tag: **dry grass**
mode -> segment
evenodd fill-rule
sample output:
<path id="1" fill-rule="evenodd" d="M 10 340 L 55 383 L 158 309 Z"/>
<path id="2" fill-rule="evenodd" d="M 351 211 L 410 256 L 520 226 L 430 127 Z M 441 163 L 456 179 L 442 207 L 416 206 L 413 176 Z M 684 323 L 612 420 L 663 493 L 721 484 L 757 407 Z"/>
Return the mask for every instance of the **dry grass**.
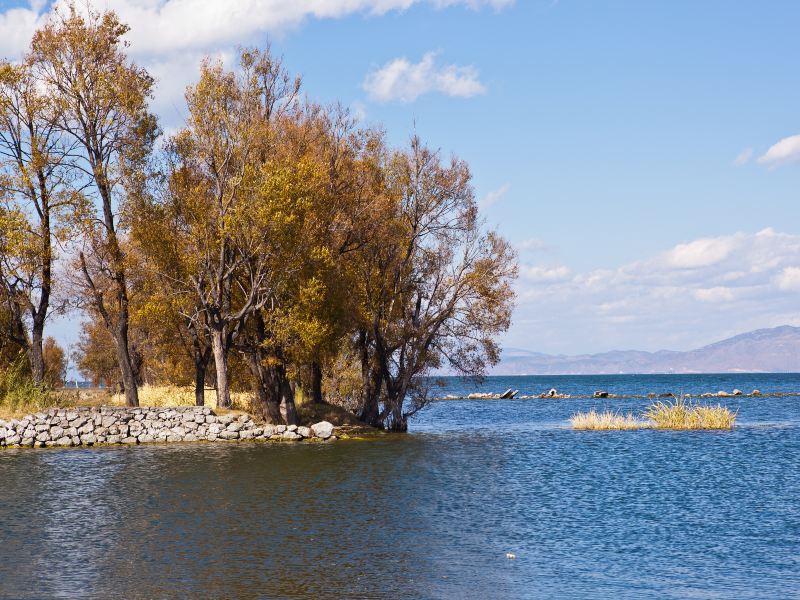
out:
<path id="1" fill-rule="evenodd" d="M 737 413 L 722 405 L 708 406 L 689 402 L 683 397 L 668 402 L 658 401 L 642 413 L 643 420 L 629 413 L 625 415 L 608 410 L 600 412 L 593 408 L 585 413 L 576 413 L 570 419 L 573 428 L 581 430 L 628 430 L 646 428 L 681 430 L 724 429 L 734 429 Z"/>
<path id="2" fill-rule="evenodd" d="M 581 430 L 625 430 L 638 429 L 649 426 L 649 424 L 636 418 L 634 415 L 629 413 L 625 415 L 609 410 L 598 412 L 593 408 L 585 413 L 576 413 L 570 419 L 573 428 Z"/>
<path id="3" fill-rule="evenodd" d="M 174 386 L 168 385 L 158 386 L 144 385 L 139 388 L 138 393 L 140 406 L 163 407 L 194 406 L 195 402 L 194 390 L 193 386 Z M 247 392 L 231 392 L 232 409 L 246 412 L 250 410 L 252 394 Z M 205 406 L 216 409 L 216 391 L 212 389 L 205 389 Z M 115 394 L 111 397 L 110 404 L 121 406 L 125 406 L 125 398 L 123 394 Z"/>
<path id="4" fill-rule="evenodd" d="M 655 428 L 664 429 L 696 430 L 701 429 L 734 429 L 737 413 L 718 404 L 714 406 L 705 406 L 692 403 L 681 397 L 671 402 L 658 401 L 652 405 L 644 412 L 643 416 L 651 420 Z"/>

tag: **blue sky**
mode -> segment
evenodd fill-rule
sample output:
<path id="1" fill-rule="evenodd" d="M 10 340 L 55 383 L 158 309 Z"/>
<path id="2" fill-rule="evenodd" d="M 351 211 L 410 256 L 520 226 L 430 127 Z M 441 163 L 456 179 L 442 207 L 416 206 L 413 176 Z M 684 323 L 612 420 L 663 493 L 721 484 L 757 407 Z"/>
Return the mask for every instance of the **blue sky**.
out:
<path id="1" fill-rule="evenodd" d="M 180 126 L 183 113 L 182 92 L 203 53 L 230 57 L 236 45 L 270 41 L 292 70 L 303 74 L 306 92 L 315 99 L 348 104 L 369 123 L 382 123 L 394 143 L 403 144 L 414 126 L 423 138 L 446 154 L 455 153 L 470 162 L 486 219 L 520 248 L 519 308 L 506 344 L 544 352 L 583 353 L 619 348 L 687 349 L 753 328 L 800 323 L 800 211 L 796 210 L 800 166 L 800 135 L 799 2 L 599 2 L 563 0 L 330 0 L 326 2 L 266 0 L 110 0 L 96 5 L 116 9 L 130 24 L 133 56 L 160 79 L 155 106 L 165 128 Z M 0 2 L 0 53 L 13 58 L 20 53 L 50 4 Z M 55 329 L 66 342 L 74 336 L 74 325 L 59 324 Z"/>

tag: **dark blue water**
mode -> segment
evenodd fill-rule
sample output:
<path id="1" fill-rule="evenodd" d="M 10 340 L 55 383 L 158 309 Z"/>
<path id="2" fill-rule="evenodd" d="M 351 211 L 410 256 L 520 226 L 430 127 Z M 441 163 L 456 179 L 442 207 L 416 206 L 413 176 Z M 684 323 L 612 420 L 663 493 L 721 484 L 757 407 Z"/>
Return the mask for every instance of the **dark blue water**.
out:
<path id="1" fill-rule="evenodd" d="M 277 598 L 800 598 L 800 399 L 791 397 L 723 398 L 739 413 L 737 429 L 723 432 L 574 432 L 567 427 L 570 413 L 592 406 L 639 410 L 647 399 L 487 401 L 451 401 L 435 404 L 414 419 L 411 434 L 323 445 L 214 444 L 0 452 L 0 597 L 181 598 L 273 597 Z M 796 391 L 797 376 L 746 376 L 735 376 L 726 387 L 718 379 L 696 380 L 698 392 L 736 387 Z M 596 388 L 624 394 L 624 388 L 575 378 L 533 382 L 566 391 Z M 630 390 L 680 391 L 677 378 L 626 378 Z M 494 380 L 488 389 L 524 386 Z"/>

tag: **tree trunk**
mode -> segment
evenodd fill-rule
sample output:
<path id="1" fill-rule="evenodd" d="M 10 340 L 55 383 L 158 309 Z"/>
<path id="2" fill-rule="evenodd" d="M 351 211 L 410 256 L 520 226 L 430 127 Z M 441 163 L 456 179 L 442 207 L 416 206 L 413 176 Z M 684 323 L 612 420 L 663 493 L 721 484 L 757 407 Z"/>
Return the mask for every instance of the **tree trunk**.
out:
<path id="1" fill-rule="evenodd" d="M 202 359 L 198 360 L 195 360 L 195 406 L 204 406 L 205 402 L 204 394 L 205 388 L 205 379 L 206 365 Z"/>
<path id="2" fill-rule="evenodd" d="M 405 388 L 402 392 L 387 394 L 386 402 L 387 406 L 384 411 L 388 413 L 383 420 L 386 424 L 386 429 L 395 432 L 406 432 L 408 428 L 407 418 L 403 412 L 403 400 L 405 396 Z"/>
<path id="3" fill-rule="evenodd" d="M 280 411 L 280 397 L 274 382 L 270 380 L 269 375 L 261 363 L 261 358 L 258 350 L 254 349 L 247 353 L 249 365 L 255 381 L 255 390 L 262 417 L 266 423 L 273 424 L 281 424 L 283 420 Z"/>
<path id="4" fill-rule="evenodd" d="M 192 339 L 192 357 L 195 369 L 195 406 L 204 406 L 205 400 L 205 384 L 206 374 L 211 352 L 207 345 L 207 338 L 205 350 L 202 346 L 194 323 L 190 320 L 188 324 L 188 328 Z"/>
<path id="5" fill-rule="evenodd" d="M 311 365 L 311 401 L 315 404 L 320 404 L 323 402 L 322 391 L 322 370 L 320 364 L 315 361 Z"/>
<path id="6" fill-rule="evenodd" d="M 214 358 L 217 383 L 217 408 L 229 408 L 231 405 L 227 368 L 227 347 L 225 334 L 223 330 L 212 329 L 212 346 Z"/>
<path id="7" fill-rule="evenodd" d="M 139 406 L 138 395 L 138 390 L 135 375 L 129 350 L 127 335 L 127 326 L 120 325 L 113 336 L 115 341 L 117 357 L 120 369 L 121 381 L 124 391 L 127 407 L 135 407 Z"/>
<path id="8" fill-rule="evenodd" d="M 40 324 L 35 321 L 32 330 L 31 341 L 29 349 L 29 355 L 32 375 L 34 382 L 38 385 L 44 382 L 45 369 L 43 353 L 43 322 Z"/>
<path id="9" fill-rule="evenodd" d="M 299 421 L 294 398 L 294 390 L 288 378 L 286 377 L 285 370 L 281 366 L 281 399 L 286 409 L 286 425 L 297 425 Z"/>

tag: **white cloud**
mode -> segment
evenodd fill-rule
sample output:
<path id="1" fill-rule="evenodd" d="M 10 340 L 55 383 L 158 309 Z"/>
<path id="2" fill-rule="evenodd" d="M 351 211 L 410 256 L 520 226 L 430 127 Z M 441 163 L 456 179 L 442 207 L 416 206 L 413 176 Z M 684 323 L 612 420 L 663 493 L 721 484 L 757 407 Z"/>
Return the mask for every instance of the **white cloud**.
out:
<path id="1" fill-rule="evenodd" d="M 383 102 L 397 100 L 404 102 L 412 102 L 425 93 L 438 92 L 449 96 L 466 98 L 485 93 L 486 89 L 479 79 L 478 72 L 474 67 L 452 65 L 436 66 L 436 53 L 428 52 L 419 63 L 411 63 L 405 58 L 394 59 L 380 68 L 368 74 L 363 85 L 371 98 Z"/>
<path id="2" fill-rule="evenodd" d="M 29 3 L 28 8 L 20 7 L 10 9 L 0 14 L 0 57 L 11 58 L 17 58 L 28 48 L 33 32 L 40 26 L 43 20 L 41 1 L 35 0 Z"/>
<path id="3" fill-rule="evenodd" d="M 479 203 L 480 208 L 487 209 L 497 203 L 503 198 L 510 188 L 510 184 L 506 183 L 499 188 L 488 193 L 486 195 Z"/>
<path id="4" fill-rule="evenodd" d="M 535 260 L 538 255 L 531 255 L 520 265 L 520 277 L 517 283 L 518 301 L 514 325 L 504 341 L 506 345 L 545 352 L 569 354 L 631 348 L 648 350 L 669 349 L 690 349 L 744 331 L 800 321 L 800 235 L 782 233 L 770 228 L 754 233 L 739 233 L 684 242 L 653 256 L 614 268 L 576 271 L 565 265 L 556 266 Z"/>
<path id="5" fill-rule="evenodd" d="M 735 296 L 733 291 L 731 288 L 719 286 L 708 288 L 701 288 L 693 291 L 695 298 L 701 301 L 714 303 L 732 301 Z"/>
<path id="6" fill-rule="evenodd" d="M 545 266 L 533 266 L 523 264 L 520 268 L 520 275 L 523 280 L 529 282 L 560 282 L 565 281 L 570 277 L 571 273 L 567 267 L 563 266 L 543 267 Z"/>
<path id="7" fill-rule="evenodd" d="M 733 240 L 729 238 L 716 238 L 712 239 L 701 239 L 677 246 L 665 254 L 665 259 L 670 266 L 682 269 L 689 269 L 709 266 L 719 262 L 727 257 L 732 249 Z"/>
<path id="8" fill-rule="evenodd" d="M 298 26 L 308 19 L 333 19 L 355 14 L 381 15 L 388 12 L 405 10 L 416 4 L 428 3 L 440 9 L 460 5 L 475 9 L 487 6 L 499 10 L 513 3 L 513 0 L 240 0 L 231 3 L 217 0 L 96 0 L 92 3 L 99 8 L 114 10 L 133 28 L 129 35 L 135 53 L 160 53 L 181 50 L 202 50 L 241 43 L 259 32 L 280 33 Z M 27 9 L 12 8 L 0 14 L 0 48 L 7 54 L 18 54 L 26 46 L 46 3 L 42 0 L 33 0 Z M 70 0 L 57 0 L 55 4 L 65 6 Z"/>
<path id="9" fill-rule="evenodd" d="M 538 238 L 530 238 L 520 242 L 516 244 L 516 248 L 521 251 L 533 252 L 537 252 L 542 251 L 548 249 L 547 244 L 542 240 Z"/>
<path id="10" fill-rule="evenodd" d="M 800 267 L 785 267 L 775 278 L 775 282 L 780 289 L 790 291 L 800 291 Z"/>
<path id="11" fill-rule="evenodd" d="M 749 162 L 752 157 L 754 152 L 753 149 L 748 147 L 738 154 L 733 163 L 737 166 L 741 166 Z"/>
<path id="12" fill-rule="evenodd" d="M 297 28 L 309 20 L 337 19 L 356 14 L 375 16 L 406 10 L 415 5 L 428 5 L 441 10 L 456 6 L 463 6 L 475 10 L 486 7 L 499 10 L 511 4 L 514 0 L 237 0 L 233 2 L 212 0 L 78 0 L 78 9 L 85 7 L 87 2 L 99 9 L 114 10 L 132 29 L 127 35 L 134 58 L 157 77 L 157 85 L 154 109 L 170 126 L 182 121 L 184 87 L 196 79 L 199 60 L 205 55 L 231 55 L 238 45 L 263 44 L 269 35 L 280 35 Z M 66 5 L 70 0 L 56 0 L 52 3 L 41 0 L 33 0 L 26 6 L 3 10 L 0 2 L 0 56 L 15 60 L 27 50 L 33 33 L 44 21 L 51 8 Z M 470 95 L 483 90 L 472 67 L 451 66 L 435 70 L 437 89 L 455 95 Z"/>
<path id="13" fill-rule="evenodd" d="M 790 162 L 795 162 L 800 161 L 800 134 L 783 138 L 768 149 L 766 153 L 758 158 L 758 163 L 770 166 L 776 166 Z"/>

